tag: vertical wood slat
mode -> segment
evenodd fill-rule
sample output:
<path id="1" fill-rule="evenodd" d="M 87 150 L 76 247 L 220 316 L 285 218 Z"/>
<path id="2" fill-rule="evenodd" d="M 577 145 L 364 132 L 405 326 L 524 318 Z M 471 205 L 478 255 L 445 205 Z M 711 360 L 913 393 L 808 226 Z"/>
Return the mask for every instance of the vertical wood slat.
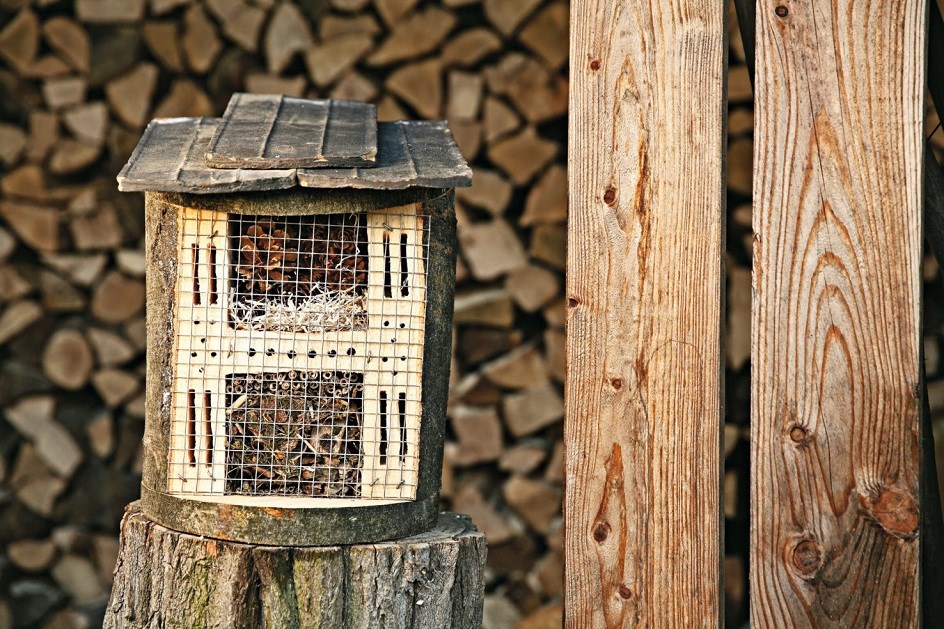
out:
<path id="1" fill-rule="evenodd" d="M 568 255 L 568 360 L 566 440 L 566 623 L 568 627 L 673 626 L 719 626 L 721 611 L 720 435 L 721 431 L 721 317 L 723 273 L 726 27 L 725 3 L 714 0 L 573 0 L 571 7 L 570 212 Z"/>
<path id="2" fill-rule="evenodd" d="M 225 403 L 225 380 L 220 368 L 224 351 L 224 323 L 227 317 L 228 301 L 226 286 L 228 259 L 227 232 L 227 214 L 202 211 L 182 207 L 178 215 L 179 251 L 181 269 L 177 282 L 177 309 L 175 343 L 175 389 L 172 395 L 168 490 L 173 493 L 223 493 L 225 479 L 225 452 L 223 436 L 226 428 Z M 209 426 L 206 421 L 206 392 L 211 400 Z M 193 403 L 192 418 L 190 407 L 190 389 Z M 211 245 L 215 247 L 215 254 L 211 256 Z M 189 465 L 192 455 L 195 465 Z M 215 301 L 212 289 L 216 287 Z"/>
<path id="3" fill-rule="evenodd" d="M 365 370 L 364 407 L 364 449 L 363 496 L 369 497 L 416 499 L 419 463 L 419 436 L 422 413 L 421 393 L 423 364 L 423 341 L 426 319 L 426 273 L 423 240 L 425 218 L 418 211 L 420 206 L 413 204 L 367 214 L 369 260 L 368 283 L 368 328 L 366 344 L 371 352 L 369 365 Z M 401 293 L 401 238 L 406 237 L 407 295 Z M 379 420 L 381 391 L 386 394 L 386 439 L 382 440 Z M 405 397 L 404 424 L 400 424 L 399 397 L 402 393 Z M 381 441 L 386 445 L 385 463 L 381 463 Z M 390 297 L 386 296 L 385 281 L 389 281 Z M 401 446 L 405 448 L 404 457 L 399 456 Z M 405 432 L 407 439 L 404 444 L 401 439 Z M 388 267 L 389 277 L 384 279 Z"/>
<path id="4" fill-rule="evenodd" d="M 914 626 L 918 624 L 918 539 L 920 280 L 925 0 L 762 0 L 758 3 L 756 84 L 752 426 L 751 610 L 753 626 Z"/>

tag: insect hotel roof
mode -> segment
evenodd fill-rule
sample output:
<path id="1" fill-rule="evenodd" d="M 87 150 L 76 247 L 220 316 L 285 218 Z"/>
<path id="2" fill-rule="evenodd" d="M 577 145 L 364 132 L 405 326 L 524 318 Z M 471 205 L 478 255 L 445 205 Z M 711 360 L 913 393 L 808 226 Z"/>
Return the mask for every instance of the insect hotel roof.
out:
<path id="1" fill-rule="evenodd" d="M 235 94 L 223 118 L 184 118 L 156 119 L 149 124 L 129 161 L 117 177 L 120 191 L 152 191 L 200 194 L 282 190 L 295 187 L 394 190 L 410 188 L 449 188 L 471 186 L 471 170 L 461 155 L 445 121 L 412 121 L 376 122 L 375 106 L 351 101 L 308 101 L 295 98 Z M 210 164 L 226 164 L 222 169 Z"/>
<path id="2" fill-rule="evenodd" d="M 454 287 L 455 221 L 451 188 L 471 185 L 471 174 L 445 122 L 407 121 L 377 123 L 375 106 L 365 103 L 236 93 L 222 118 L 181 118 L 153 120 L 118 178 L 120 191 L 148 191 L 148 415 L 142 503 L 148 515 L 174 529 L 259 543 L 331 544 L 378 540 L 416 533 L 432 525 L 437 511 Z"/>

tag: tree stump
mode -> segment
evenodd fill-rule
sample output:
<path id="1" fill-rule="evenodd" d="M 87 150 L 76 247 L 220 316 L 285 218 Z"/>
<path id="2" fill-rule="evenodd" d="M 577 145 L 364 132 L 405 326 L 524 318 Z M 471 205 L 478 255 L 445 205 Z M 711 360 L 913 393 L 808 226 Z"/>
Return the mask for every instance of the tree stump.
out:
<path id="1" fill-rule="evenodd" d="M 173 531 L 149 520 L 133 502 L 127 509 L 121 525 L 121 542 L 113 589 L 104 621 L 105 628 L 208 627 L 433 627 L 476 628 L 481 626 L 484 592 L 485 536 L 477 531 L 467 517 L 451 513 L 441 513 L 435 530 L 401 540 L 350 546 L 316 547 L 258 546 L 200 537 Z"/>

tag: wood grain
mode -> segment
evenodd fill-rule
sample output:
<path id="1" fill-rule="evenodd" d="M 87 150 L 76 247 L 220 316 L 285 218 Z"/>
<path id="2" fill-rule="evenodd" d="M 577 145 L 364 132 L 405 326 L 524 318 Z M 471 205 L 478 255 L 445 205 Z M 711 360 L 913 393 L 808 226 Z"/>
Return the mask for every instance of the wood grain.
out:
<path id="1" fill-rule="evenodd" d="M 377 151 L 376 105 L 344 100 L 314 100 L 272 95 L 236 93 L 231 98 L 222 118 L 205 150 L 206 166 L 218 168 L 277 169 L 309 167 L 373 166 Z"/>
<path id="2" fill-rule="evenodd" d="M 111 598 L 105 611 L 103 626 L 108 628 L 181 627 L 320 627 L 329 628 L 418 627 L 468 629 L 482 627 L 486 541 L 466 516 L 441 512 L 434 530 L 414 536 L 375 544 L 303 547 L 249 545 L 200 537 L 168 529 L 145 516 L 137 503 L 130 504 L 121 523 L 121 542 Z"/>
<path id="3" fill-rule="evenodd" d="M 221 120 L 216 118 L 175 118 L 154 120 L 148 126 L 130 159 L 118 175 L 119 189 L 123 191 L 155 191 L 206 194 L 285 189 L 294 187 L 399 190 L 415 187 L 436 188 L 470 187 L 472 171 L 461 154 L 447 123 L 443 121 L 403 121 L 378 123 L 379 144 L 376 164 L 369 168 L 344 167 L 266 170 L 210 168 L 203 158 Z"/>
<path id="4" fill-rule="evenodd" d="M 762 0 L 758 5 L 756 85 L 752 433 L 751 613 L 754 626 L 915 626 L 918 622 L 918 537 L 920 284 L 923 98 L 926 3 L 921 0 L 811 0 L 793 2 Z"/>
<path id="5" fill-rule="evenodd" d="M 726 55 L 725 4 L 699 0 L 643 1 L 575 0 L 572 4 L 569 162 L 570 182 L 569 201 L 566 465 L 566 623 L 568 627 L 675 626 L 717 626 L 720 621 L 720 559 L 721 315 L 724 193 L 723 174 Z"/>

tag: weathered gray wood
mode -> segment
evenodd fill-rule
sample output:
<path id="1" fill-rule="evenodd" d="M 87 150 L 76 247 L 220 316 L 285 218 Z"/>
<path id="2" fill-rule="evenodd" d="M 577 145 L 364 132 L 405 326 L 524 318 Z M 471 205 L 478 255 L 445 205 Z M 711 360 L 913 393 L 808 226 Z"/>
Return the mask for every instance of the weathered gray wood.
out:
<path id="1" fill-rule="evenodd" d="M 232 96 L 222 119 L 209 143 L 205 155 L 207 165 L 216 168 L 274 169 L 307 167 L 372 166 L 377 153 L 377 134 L 376 105 L 344 100 L 312 100 L 272 95 L 236 93 Z"/>
<path id="2" fill-rule="evenodd" d="M 371 168 L 334 168 L 274 170 L 219 169 L 207 167 L 203 157 L 220 118 L 179 118 L 154 121 L 149 125 L 128 163 L 118 176 L 119 189 L 123 191 L 148 191 L 204 194 L 287 189 L 297 184 L 310 188 L 344 188 L 390 190 L 414 187 L 433 188 L 465 187 L 471 185 L 471 170 L 462 157 L 446 122 L 419 121 L 380 123 L 378 127 L 378 152 L 375 166 Z"/>
<path id="3" fill-rule="evenodd" d="M 358 546 L 297 548 L 253 546 L 198 537 L 167 529 L 146 518 L 134 502 L 123 517 L 120 551 L 111 598 L 105 613 L 105 628 L 204 627 L 397 627 L 476 628 L 481 626 L 484 588 L 485 539 L 464 515 L 440 514 L 436 529 L 426 534 L 385 543 Z"/>
<path id="4" fill-rule="evenodd" d="M 441 188 L 464 187 L 471 185 L 471 172 L 460 152 L 446 122 L 442 121 L 398 121 L 378 124 L 378 152 L 376 164 L 373 168 L 329 169 L 298 169 L 298 179 L 301 187 L 334 188 L 340 187 L 386 189 L 401 189 L 409 187 L 432 187 Z"/>
<path id="5" fill-rule="evenodd" d="M 147 127 L 129 161 L 118 175 L 119 191 L 158 190 L 168 192 L 212 193 L 280 189 L 290 188 L 296 184 L 296 170 L 271 170 L 213 169 L 206 166 L 204 157 L 207 145 L 216 129 L 219 119 L 211 118 L 154 119 Z"/>

